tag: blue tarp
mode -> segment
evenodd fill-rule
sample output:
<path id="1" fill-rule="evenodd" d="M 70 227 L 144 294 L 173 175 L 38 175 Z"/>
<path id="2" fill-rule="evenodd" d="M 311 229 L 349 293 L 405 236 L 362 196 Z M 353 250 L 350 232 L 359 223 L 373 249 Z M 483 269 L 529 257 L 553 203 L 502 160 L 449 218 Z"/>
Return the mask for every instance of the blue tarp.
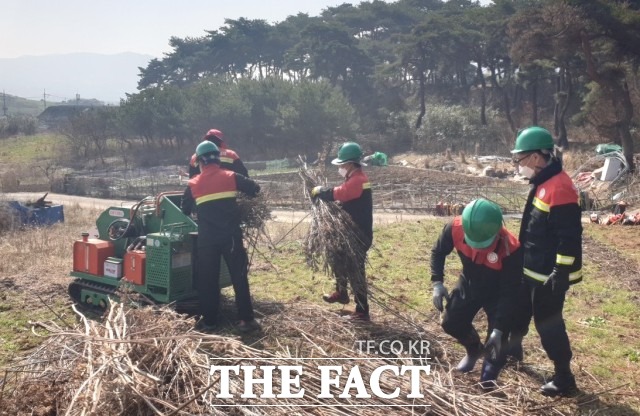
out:
<path id="1" fill-rule="evenodd" d="M 8 205 L 16 212 L 20 219 L 21 224 L 34 226 L 51 225 L 60 222 L 64 222 L 64 216 L 63 205 L 55 205 L 36 208 L 27 206 L 17 201 L 9 201 Z"/>

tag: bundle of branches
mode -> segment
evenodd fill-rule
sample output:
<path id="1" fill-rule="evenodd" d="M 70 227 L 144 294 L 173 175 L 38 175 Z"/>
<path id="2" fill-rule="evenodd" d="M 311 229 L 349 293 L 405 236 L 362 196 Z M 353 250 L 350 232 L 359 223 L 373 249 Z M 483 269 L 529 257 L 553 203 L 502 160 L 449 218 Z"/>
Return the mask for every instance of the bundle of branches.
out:
<path id="1" fill-rule="evenodd" d="M 263 343 L 271 350 L 258 350 L 229 337 L 196 333 L 191 330 L 192 323 L 167 308 L 128 309 L 122 304 L 113 303 L 102 323 L 89 320 L 76 310 L 82 324 L 75 328 L 62 328 L 51 322 L 37 324 L 48 331 L 48 340 L 26 359 L 5 370 L 0 390 L 0 415 L 39 414 L 77 415 L 100 414 L 151 415 L 226 414 L 267 415 L 309 414 L 324 415 L 355 415 L 364 407 L 368 416 L 425 414 L 442 415 L 520 414 L 527 399 L 517 386 L 507 386 L 495 394 L 484 394 L 468 385 L 461 384 L 443 367 L 432 365 L 431 374 L 420 376 L 422 399 L 408 398 L 405 393 L 394 397 L 354 397 L 355 388 L 351 385 L 349 397 L 340 397 L 349 371 L 356 367 L 364 380 L 369 380 L 375 370 L 386 365 L 428 365 L 421 359 L 405 355 L 385 356 L 354 351 L 354 340 L 364 338 L 399 339 L 416 337 L 411 326 L 402 326 L 402 322 L 388 321 L 389 333 L 367 334 L 351 325 L 345 325 L 338 316 L 329 316 L 320 306 L 295 304 L 265 317 Z M 284 366 L 301 365 L 300 387 L 305 389 L 303 398 L 261 397 L 264 386 L 258 383 L 253 390 L 257 398 L 242 398 L 245 388 L 243 375 L 228 377 L 231 399 L 215 397 L 221 390 L 220 372 L 210 372 L 211 365 Z M 319 365 L 342 367 L 344 373 L 340 388 L 330 388 L 334 398 L 320 398 L 323 381 Z M 404 392 L 411 390 L 410 379 L 387 373 L 379 381 L 381 391 L 392 392 L 399 388 Z M 273 391 L 278 394 L 282 389 L 278 372 L 273 372 Z M 261 370 L 256 370 L 255 378 L 265 377 Z M 344 357 L 355 357 L 347 362 Z M 542 411 L 535 414 L 552 414 Z"/>
<path id="2" fill-rule="evenodd" d="M 247 356 L 258 354 L 237 340 L 216 335 L 208 335 L 192 332 L 193 320 L 189 321 L 168 308 L 155 309 L 151 308 L 129 309 L 120 303 L 112 302 L 108 314 L 102 323 L 90 320 L 74 308 L 83 325 L 77 328 L 63 328 L 52 322 L 36 324 L 49 333 L 48 338 L 33 354 L 5 371 L 0 391 L 0 415 L 37 414 L 87 415 L 92 414 L 160 415 L 179 414 L 225 414 L 211 412 L 210 406 L 203 401 L 203 395 L 212 382 L 209 375 L 212 356 Z"/>
<path id="3" fill-rule="evenodd" d="M 239 193 L 237 198 L 237 202 L 240 214 L 240 221 L 243 226 L 248 229 L 261 230 L 267 221 L 271 219 L 271 211 L 267 204 L 268 196 L 263 193 L 258 194 L 256 197 L 250 198 L 243 194 Z"/>
<path id="4" fill-rule="evenodd" d="M 340 281 L 348 276 L 356 287 L 366 287 L 364 271 L 359 267 L 367 253 L 363 249 L 363 238 L 359 229 L 348 213 L 343 210 L 336 202 L 327 202 L 320 199 L 314 199 L 312 205 L 311 224 L 304 243 L 307 262 L 313 270 L 320 270 L 337 279 L 339 284 L 346 287 L 346 282 Z M 313 187 L 326 182 L 323 178 L 319 178 L 315 172 L 303 165 L 299 173 L 304 183 L 305 191 L 309 192 Z"/>

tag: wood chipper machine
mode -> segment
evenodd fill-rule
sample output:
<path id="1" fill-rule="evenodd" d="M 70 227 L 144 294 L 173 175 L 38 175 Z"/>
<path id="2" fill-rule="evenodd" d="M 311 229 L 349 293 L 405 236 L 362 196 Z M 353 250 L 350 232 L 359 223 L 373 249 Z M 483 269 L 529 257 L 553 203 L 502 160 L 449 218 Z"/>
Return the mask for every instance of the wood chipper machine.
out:
<path id="1" fill-rule="evenodd" d="M 153 197 L 147 197 L 130 207 L 112 206 L 100 214 L 96 221 L 97 230 L 91 236 L 87 231 L 73 244 L 73 270 L 70 274 L 73 280 L 69 287 L 69 294 L 76 303 L 104 308 L 109 304 L 109 298 L 117 297 L 118 288 L 125 288 L 143 295 L 152 302 L 167 303 L 186 301 L 197 298 L 197 275 L 196 271 L 197 257 L 197 223 L 190 217 L 182 213 L 180 206 L 181 192 L 166 192 Z M 220 288 L 232 285 L 226 263 L 222 261 L 220 277 Z"/>

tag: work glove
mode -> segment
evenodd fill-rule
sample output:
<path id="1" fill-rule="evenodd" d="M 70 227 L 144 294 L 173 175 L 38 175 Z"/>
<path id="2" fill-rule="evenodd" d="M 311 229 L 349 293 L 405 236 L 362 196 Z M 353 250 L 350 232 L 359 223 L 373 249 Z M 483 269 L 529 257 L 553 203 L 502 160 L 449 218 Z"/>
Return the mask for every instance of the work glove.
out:
<path id="1" fill-rule="evenodd" d="M 436 309 L 441 312 L 444 310 L 443 299 L 449 300 L 449 295 L 447 290 L 442 281 L 434 281 L 433 284 L 433 304 Z"/>
<path id="2" fill-rule="evenodd" d="M 569 286 L 569 273 L 560 270 L 556 267 L 543 285 L 547 286 L 551 285 L 553 295 L 559 295 L 563 294 L 568 290 Z"/>
<path id="3" fill-rule="evenodd" d="M 316 199 L 322 190 L 322 186 L 314 186 L 316 187 L 312 188 L 311 193 L 310 192 L 312 199 Z"/>
<path id="4" fill-rule="evenodd" d="M 503 332 L 497 329 L 493 329 L 491 334 L 485 345 L 484 352 L 486 358 L 493 362 L 496 362 L 501 353 L 502 345 L 502 338 Z"/>

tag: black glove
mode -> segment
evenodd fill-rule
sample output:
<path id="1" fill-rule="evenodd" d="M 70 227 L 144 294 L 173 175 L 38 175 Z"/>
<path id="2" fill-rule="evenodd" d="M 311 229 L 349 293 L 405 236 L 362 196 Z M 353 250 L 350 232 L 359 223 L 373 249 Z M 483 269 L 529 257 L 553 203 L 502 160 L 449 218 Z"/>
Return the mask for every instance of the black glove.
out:
<path id="1" fill-rule="evenodd" d="M 446 299 L 449 303 L 449 297 L 448 292 L 446 288 L 441 281 L 434 281 L 433 284 L 433 303 L 435 308 L 441 312 L 443 312 L 444 307 L 443 303 L 443 299 Z"/>
<path id="2" fill-rule="evenodd" d="M 569 273 L 565 271 L 561 271 L 556 267 L 550 275 L 547 280 L 544 284 L 546 286 L 551 285 L 553 295 L 559 295 L 563 294 L 568 290 L 569 286 Z"/>
<path id="3" fill-rule="evenodd" d="M 503 332 L 497 329 L 493 329 L 491 334 L 485 345 L 484 351 L 486 358 L 493 362 L 496 362 L 501 353 L 502 345 L 502 338 Z"/>

